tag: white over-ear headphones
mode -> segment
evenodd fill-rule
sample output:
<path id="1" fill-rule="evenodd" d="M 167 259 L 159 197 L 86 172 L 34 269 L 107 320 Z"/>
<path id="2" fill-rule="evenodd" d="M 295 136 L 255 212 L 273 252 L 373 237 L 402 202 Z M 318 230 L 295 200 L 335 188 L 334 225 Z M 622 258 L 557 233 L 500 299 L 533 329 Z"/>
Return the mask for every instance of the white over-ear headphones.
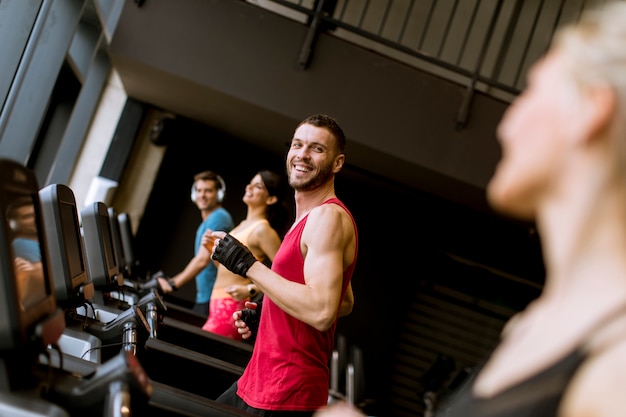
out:
<path id="1" fill-rule="evenodd" d="M 222 202 L 225 195 L 226 187 L 226 185 L 223 179 L 218 175 L 217 174 L 215 178 L 219 181 L 220 185 L 220 187 L 217 191 L 217 199 L 220 204 Z M 191 189 L 191 198 L 192 202 L 196 203 L 196 196 L 195 181 Z"/>

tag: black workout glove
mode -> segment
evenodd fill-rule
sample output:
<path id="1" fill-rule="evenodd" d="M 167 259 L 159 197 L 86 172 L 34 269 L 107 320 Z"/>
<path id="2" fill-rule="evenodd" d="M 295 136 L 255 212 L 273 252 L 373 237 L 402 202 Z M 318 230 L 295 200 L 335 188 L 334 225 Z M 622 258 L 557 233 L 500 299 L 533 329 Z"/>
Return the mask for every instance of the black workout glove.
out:
<path id="1" fill-rule="evenodd" d="M 227 233 L 223 239 L 219 239 L 219 243 L 214 249 L 212 258 L 222 264 L 229 270 L 234 273 L 247 278 L 247 271 L 256 261 L 256 259 L 249 249 L 236 239 Z"/>
<path id="2" fill-rule="evenodd" d="M 253 309 L 247 308 L 241 310 L 242 314 L 240 320 L 246 323 L 247 327 L 253 331 L 257 331 L 259 322 L 260 316 L 261 303 L 257 304 L 257 309 Z"/>

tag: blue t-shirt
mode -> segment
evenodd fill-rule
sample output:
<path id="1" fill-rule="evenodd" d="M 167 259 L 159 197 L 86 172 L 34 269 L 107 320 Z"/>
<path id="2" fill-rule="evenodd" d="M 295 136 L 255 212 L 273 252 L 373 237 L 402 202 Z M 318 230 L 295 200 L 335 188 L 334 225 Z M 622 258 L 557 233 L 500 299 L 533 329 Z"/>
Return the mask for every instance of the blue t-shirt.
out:
<path id="1" fill-rule="evenodd" d="M 199 226 L 196 233 L 195 244 L 195 254 L 197 254 L 200 248 L 203 234 L 208 229 L 215 231 L 221 231 L 230 232 L 234 227 L 233 219 L 228 211 L 221 207 L 212 212 Z M 195 276 L 196 286 L 196 303 L 209 303 L 214 284 L 216 279 L 217 269 L 214 263 L 210 262 L 208 266 Z"/>
<path id="2" fill-rule="evenodd" d="M 12 241 L 15 256 L 22 258 L 32 263 L 41 262 L 41 253 L 40 249 L 39 242 L 31 239 L 17 237 Z"/>

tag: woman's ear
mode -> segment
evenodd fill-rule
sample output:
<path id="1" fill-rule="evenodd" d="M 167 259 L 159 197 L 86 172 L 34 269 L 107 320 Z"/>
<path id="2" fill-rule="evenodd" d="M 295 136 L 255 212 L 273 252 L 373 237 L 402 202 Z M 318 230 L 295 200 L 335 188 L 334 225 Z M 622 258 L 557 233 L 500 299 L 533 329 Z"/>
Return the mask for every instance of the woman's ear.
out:
<path id="1" fill-rule="evenodd" d="M 276 204 L 278 201 L 278 197 L 276 196 L 269 196 L 266 201 L 266 202 L 268 206 L 271 205 Z"/>
<path id="2" fill-rule="evenodd" d="M 607 127 L 611 124 L 616 108 L 616 97 L 614 89 L 609 84 L 598 84 L 589 88 L 586 92 L 583 101 L 582 110 L 580 116 L 582 119 L 578 125 L 580 129 L 582 129 L 581 133 L 583 137 L 590 139 L 600 136 Z"/>

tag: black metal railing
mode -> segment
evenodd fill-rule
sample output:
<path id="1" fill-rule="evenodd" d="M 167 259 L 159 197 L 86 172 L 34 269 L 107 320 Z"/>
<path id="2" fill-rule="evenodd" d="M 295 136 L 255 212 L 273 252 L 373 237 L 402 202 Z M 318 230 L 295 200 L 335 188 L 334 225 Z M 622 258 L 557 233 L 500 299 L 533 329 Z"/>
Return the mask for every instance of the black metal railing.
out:
<path id="1" fill-rule="evenodd" d="M 523 87 L 527 68 L 545 52 L 556 27 L 565 22 L 578 19 L 582 10 L 593 2 L 580 0 L 352 0 L 249 0 L 247 1 L 283 14 L 286 9 L 292 12 L 289 16 L 309 25 L 310 30 L 299 57 L 300 68 L 306 68 L 316 34 L 326 32 L 395 58 L 425 70 L 431 71 L 468 86 L 469 98 L 474 90 L 479 90 L 506 100 L 516 96 Z"/>

